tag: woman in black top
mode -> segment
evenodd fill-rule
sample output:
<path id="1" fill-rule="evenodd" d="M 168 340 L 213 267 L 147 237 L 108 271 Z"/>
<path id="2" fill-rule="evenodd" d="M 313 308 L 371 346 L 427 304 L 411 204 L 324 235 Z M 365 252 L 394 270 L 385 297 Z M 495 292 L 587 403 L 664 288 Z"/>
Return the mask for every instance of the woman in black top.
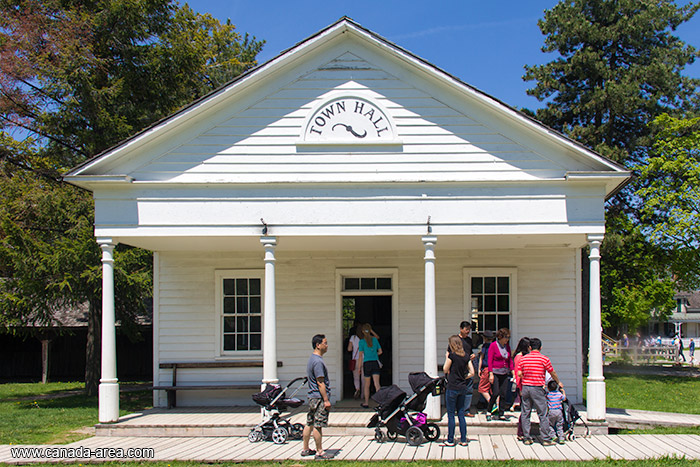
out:
<path id="1" fill-rule="evenodd" d="M 447 377 L 446 406 L 448 418 L 448 434 L 447 439 L 441 446 L 454 446 L 455 424 L 455 413 L 458 417 L 460 428 L 460 445 L 467 446 L 466 422 L 465 413 L 469 408 L 471 404 L 473 385 L 474 368 L 470 360 L 470 356 L 466 354 L 459 336 L 454 335 L 449 338 L 450 351 L 443 367 Z"/>

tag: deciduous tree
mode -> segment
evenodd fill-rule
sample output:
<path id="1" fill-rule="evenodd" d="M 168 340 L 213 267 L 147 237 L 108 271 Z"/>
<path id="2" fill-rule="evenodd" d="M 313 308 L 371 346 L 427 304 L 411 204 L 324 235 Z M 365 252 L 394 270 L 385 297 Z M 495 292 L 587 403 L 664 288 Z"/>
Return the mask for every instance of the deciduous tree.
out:
<path id="1" fill-rule="evenodd" d="M 86 383 L 89 393 L 96 391 L 99 348 L 99 317 L 101 309 L 100 256 L 93 234 L 93 204 L 90 194 L 62 182 L 60 173 L 115 144 L 254 66 L 262 42 L 238 34 L 231 23 L 222 24 L 209 15 L 198 14 L 172 0 L 0 0 L 0 172 L 3 201 L 0 211 L 0 270 L 4 279 L 0 284 L 0 309 L 4 312 L 0 324 L 6 328 L 29 320 L 48 320 L 59 303 L 89 302 L 90 313 Z M 118 245 L 115 256 L 118 315 L 125 326 L 129 316 L 142 307 L 151 276 L 150 253 Z"/>

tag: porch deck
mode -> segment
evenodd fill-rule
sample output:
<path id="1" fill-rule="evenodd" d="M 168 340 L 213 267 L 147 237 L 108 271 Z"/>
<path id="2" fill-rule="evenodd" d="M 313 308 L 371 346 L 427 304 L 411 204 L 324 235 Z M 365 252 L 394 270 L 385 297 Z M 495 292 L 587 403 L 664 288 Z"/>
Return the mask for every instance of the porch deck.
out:
<path id="1" fill-rule="evenodd" d="M 261 416 L 259 407 L 186 407 L 173 409 L 155 408 L 123 417 L 115 424 L 97 424 L 94 431 L 97 436 L 185 437 L 246 437 L 252 427 L 260 422 Z M 578 406 L 583 421 L 588 424 L 591 434 L 607 434 L 609 428 L 639 428 L 663 425 L 669 426 L 676 425 L 696 426 L 700 424 L 700 416 L 694 415 L 615 409 L 607 409 L 607 423 L 589 422 L 586 417 L 585 407 Z M 360 408 L 355 400 L 346 400 L 334 405 L 329 418 L 329 426 L 323 433 L 329 436 L 371 436 L 372 430 L 365 427 L 375 411 Z M 507 421 L 487 421 L 482 413 L 467 419 L 469 433 L 476 435 L 515 435 L 519 412 L 507 412 L 511 419 Z M 291 411 L 290 417 L 293 423 L 305 423 L 305 406 Z M 443 433 L 447 431 L 447 418 L 444 414 L 439 424 Z M 585 427 L 578 421 L 576 435 L 585 433 Z M 533 412 L 532 421 L 537 422 L 537 415 Z"/>

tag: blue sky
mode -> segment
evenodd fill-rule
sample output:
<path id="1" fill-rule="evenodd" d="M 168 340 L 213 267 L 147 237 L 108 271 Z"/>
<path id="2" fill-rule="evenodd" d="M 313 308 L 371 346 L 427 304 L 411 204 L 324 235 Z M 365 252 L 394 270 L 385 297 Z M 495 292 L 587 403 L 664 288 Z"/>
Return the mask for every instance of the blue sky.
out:
<path id="1" fill-rule="evenodd" d="M 525 65 L 541 64 L 552 60 L 552 55 L 541 53 L 544 38 L 537 27 L 537 20 L 543 17 L 543 11 L 556 5 L 557 0 L 492 0 L 433 1 L 357 0 L 194 0 L 186 2 L 196 11 L 210 14 L 224 22 L 229 17 L 239 31 L 266 40 L 266 45 L 259 57 L 260 64 L 334 22 L 344 15 L 475 87 L 513 106 L 534 109 L 540 106 L 539 102 L 525 93 L 534 84 L 522 81 Z M 680 27 L 676 34 L 695 48 L 700 48 L 700 13 L 690 22 Z M 700 63 L 695 63 L 685 74 L 700 78 Z"/>

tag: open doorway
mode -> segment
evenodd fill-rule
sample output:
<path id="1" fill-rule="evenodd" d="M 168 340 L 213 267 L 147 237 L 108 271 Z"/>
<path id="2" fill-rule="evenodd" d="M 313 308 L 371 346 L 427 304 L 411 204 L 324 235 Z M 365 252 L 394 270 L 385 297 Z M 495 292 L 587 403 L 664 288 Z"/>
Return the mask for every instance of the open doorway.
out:
<path id="1" fill-rule="evenodd" d="M 382 387 L 391 385 L 393 373 L 392 360 L 392 295 L 357 296 L 353 295 L 342 295 L 343 324 L 343 336 L 344 348 L 347 349 L 349 338 L 355 331 L 355 323 L 369 323 L 378 335 L 383 354 L 380 358 L 383 365 L 380 381 Z M 352 355 L 348 352 L 343 352 L 343 392 L 345 399 L 354 393 L 353 373 L 349 370 L 349 361 Z M 371 392 L 375 390 L 372 385 Z"/>

